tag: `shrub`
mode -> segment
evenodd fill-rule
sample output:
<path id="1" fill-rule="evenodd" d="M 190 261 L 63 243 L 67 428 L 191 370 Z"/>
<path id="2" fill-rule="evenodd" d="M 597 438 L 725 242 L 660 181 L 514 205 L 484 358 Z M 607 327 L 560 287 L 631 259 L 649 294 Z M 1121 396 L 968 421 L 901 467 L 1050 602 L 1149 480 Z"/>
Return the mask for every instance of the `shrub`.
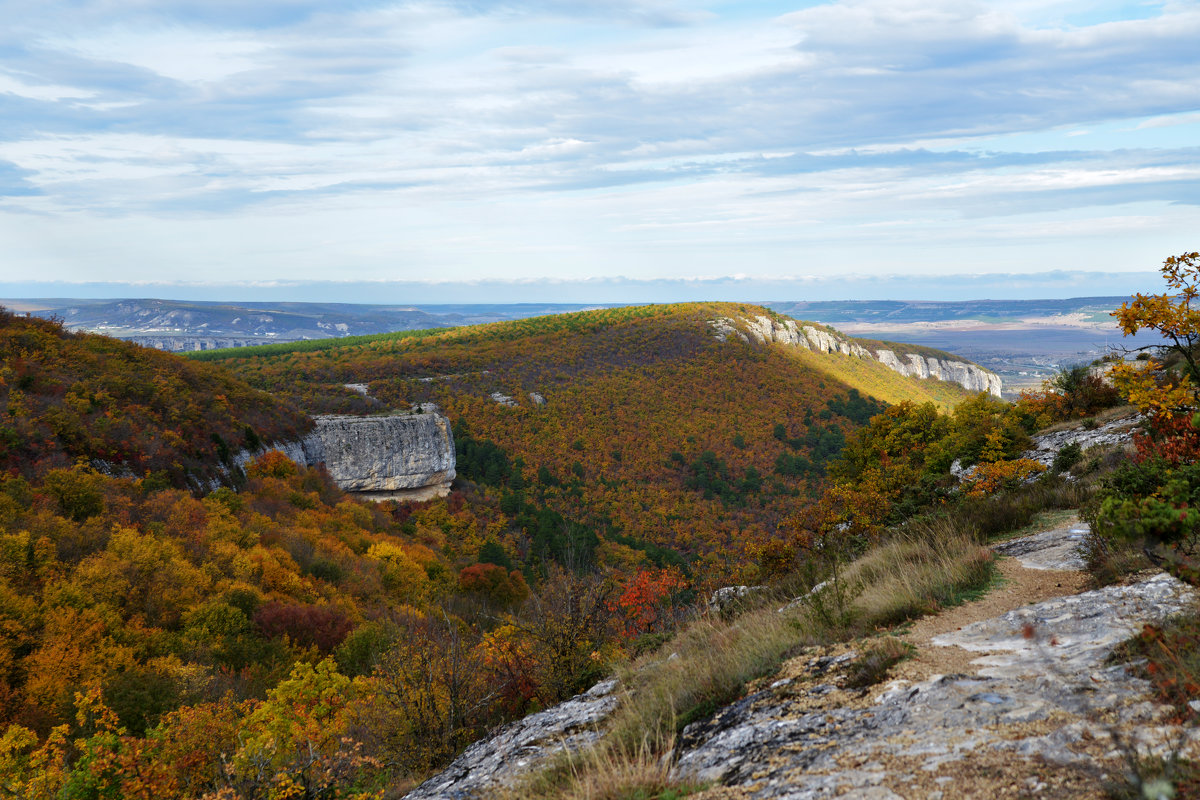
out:
<path id="1" fill-rule="evenodd" d="M 298 466 L 281 451 L 275 450 L 263 454 L 246 465 L 246 473 L 248 477 L 270 477 L 283 479 L 297 475 L 299 471 Z"/>
<path id="2" fill-rule="evenodd" d="M 521 604 L 529 596 L 529 589 L 521 573 L 515 570 L 509 570 L 497 564 L 489 563 L 478 563 L 464 568 L 459 574 L 459 586 L 462 591 L 478 595 L 494 608 L 511 608 Z"/>
<path id="3" fill-rule="evenodd" d="M 878 684 L 885 678 L 889 669 L 915 652 L 915 647 L 894 637 L 887 636 L 871 646 L 849 665 L 846 682 L 848 688 L 864 688 Z"/>
<path id="4" fill-rule="evenodd" d="M 1082 448 L 1078 442 L 1073 442 L 1064 446 L 1056 453 L 1051 466 L 1051 471 L 1057 473 L 1061 473 L 1069 470 L 1082 459 Z"/>
<path id="5" fill-rule="evenodd" d="M 352 628 L 352 623 L 341 610 L 328 606 L 290 605 L 274 602 L 262 605 L 254 615 L 254 624 L 261 633 L 269 638 L 278 638 L 287 635 L 294 644 L 304 647 L 315 646 L 323 653 L 328 653 L 341 644 Z"/>
<path id="6" fill-rule="evenodd" d="M 993 494 L 1003 489 L 1011 489 L 1037 476 L 1046 470 L 1045 466 L 1034 460 L 1021 458 L 1013 460 L 1005 460 L 981 464 L 972 475 L 965 487 L 967 494 L 979 496 Z"/>
<path id="7" fill-rule="evenodd" d="M 76 521 L 81 521 L 101 513 L 104 509 L 103 486 L 105 480 L 104 476 L 86 467 L 76 467 L 69 469 L 59 469 L 48 471 L 42 486 L 53 498 L 64 515 Z"/>

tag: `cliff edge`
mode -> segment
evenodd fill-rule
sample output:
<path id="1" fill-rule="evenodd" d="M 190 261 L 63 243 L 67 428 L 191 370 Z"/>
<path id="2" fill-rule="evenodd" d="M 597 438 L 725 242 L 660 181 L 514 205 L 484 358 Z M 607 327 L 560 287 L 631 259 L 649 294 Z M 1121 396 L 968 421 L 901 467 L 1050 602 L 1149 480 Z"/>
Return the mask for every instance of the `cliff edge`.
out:
<path id="1" fill-rule="evenodd" d="M 870 349 L 861 342 L 833 331 L 788 319 L 776 319 L 760 315 L 750 318 L 718 318 L 709 323 L 715 337 L 723 341 L 733 335 L 748 343 L 752 340 L 761 344 L 775 342 L 790 346 L 801 347 L 821 353 L 840 353 L 844 355 L 873 360 L 904 376 L 923 379 L 932 378 L 957 384 L 972 392 L 985 392 L 997 397 L 1001 396 L 1002 382 L 998 375 L 966 360 L 928 355 L 917 352 L 899 352 L 894 349 L 878 347 Z"/>
<path id="2" fill-rule="evenodd" d="M 447 494 L 456 474 L 455 450 L 449 419 L 437 413 L 404 414 L 374 416 L 327 415 L 314 417 L 315 429 L 301 440 L 273 444 L 267 448 L 281 451 L 294 461 L 309 466 L 323 464 L 337 485 L 344 490 L 369 499 L 426 499 Z M 258 453 L 242 452 L 236 459 L 240 466 Z"/>

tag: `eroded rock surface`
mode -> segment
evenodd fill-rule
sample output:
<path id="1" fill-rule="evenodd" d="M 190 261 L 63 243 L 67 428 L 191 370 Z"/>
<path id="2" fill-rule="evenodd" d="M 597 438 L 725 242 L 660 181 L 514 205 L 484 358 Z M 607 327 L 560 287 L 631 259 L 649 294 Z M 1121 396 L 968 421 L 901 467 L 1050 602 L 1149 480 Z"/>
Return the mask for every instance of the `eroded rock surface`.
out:
<path id="1" fill-rule="evenodd" d="M 834 796 L 851 790 L 861 797 L 925 797 L 905 789 L 931 781 L 945 765 L 1002 751 L 1012 758 L 1067 764 L 1097 757 L 1089 748 L 1116 759 L 1103 717 L 1137 733 L 1146 744 L 1165 745 L 1175 732 L 1163 724 L 1161 708 L 1145 700 L 1146 685 L 1121 666 L 1105 666 L 1105 655 L 1147 621 L 1183 610 L 1194 599 L 1190 590 L 1174 578 L 1162 575 L 1130 586 L 1112 587 L 1028 606 L 934 639 L 936 646 L 955 646 L 982 653 L 975 674 L 938 675 L 918 683 L 895 682 L 873 697 L 858 700 L 830 682 L 786 682 L 754 694 L 683 731 L 675 775 L 684 780 L 713 781 L 742 789 L 739 796 L 796 800 Z"/>
<path id="2" fill-rule="evenodd" d="M 1091 531 L 1087 523 L 1078 521 L 1070 525 L 997 544 L 992 547 L 996 552 L 1016 558 L 1025 568 L 1045 570 L 1083 570 L 1086 564 L 1080 548 Z"/>
<path id="3" fill-rule="evenodd" d="M 758 316 L 751 318 L 721 318 L 709 322 L 713 335 L 722 342 L 734 336 L 748 343 L 752 340 L 759 343 L 776 342 L 824 353 L 840 353 L 844 355 L 874 360 L 905 376 L 924 379 L 933 378 L 957 384 L 972 392 L 987 392 L 997 397 L 1001 395 L 1002 381 L 998 375 L 968 361 L 931 358 L 912 353 L 899 356 L 891 349 L 871 350 L 848 337 L 809 325 L 801 325 L 791 319 L 779 320 L 764 316 Z"/>
<path id="4" fill-rule="evenodd" d="M 323 463 L 338 486 L 347 491 L 378 493 L 420 489 L 428 487 L 448 487 L 455 477 L 455 452 L 449 421 L 441 415 L 424 413 L 366 417 L 344 416 L 316 416 L 316 429 L 303 441 L 307 464 Z"/>
<path id="5" fill-rule="evenodd" d="M 1083 451 L 1101 445 L 1123 444 L 1132 441 L 1132 435 L 1145 419 L 1141 415 L 1135 414 L 1114 420 L 1090 430 L 1081 427 L 1038 435 L 1034 439 L 1034 448 L 1023 453 L 1023 457 L 1037 461 L 1049 467 L 1060 449 L 1070 444 L 1077 443 Z"/>
<path id="6" fill-rule="evenodd" d="M 309 466 L 323 463 L 339 488 L 375 499 L 398 496 L 414 499 L 446 493 L 456 475 L 455 449 L 448 419 L 436 412 L 369 416 L 328 415 L 315 417 L 315 429 L 300 441 L 274 443 L 257 452 L 242 451 L 233 459 L 240 466 L 267 450 L 279 450 L 295 462 Z"/>
<path id="7" fill-rule="evenodd" d="M 456 800 L 488 797 L 501 787 L 511 785 L 531 770 L 545 765 L 547 759 L 565 748 L 575 750 L 591 745 L 601 735 L 597 726 L 609 715 L 617 703 L 617 680 L 608 680 L 598 684 L 584 694 L 505 726 L 489 737 L 470 746 L 442 772 L 420 785 L 406 796 L 405 800 Z"/>

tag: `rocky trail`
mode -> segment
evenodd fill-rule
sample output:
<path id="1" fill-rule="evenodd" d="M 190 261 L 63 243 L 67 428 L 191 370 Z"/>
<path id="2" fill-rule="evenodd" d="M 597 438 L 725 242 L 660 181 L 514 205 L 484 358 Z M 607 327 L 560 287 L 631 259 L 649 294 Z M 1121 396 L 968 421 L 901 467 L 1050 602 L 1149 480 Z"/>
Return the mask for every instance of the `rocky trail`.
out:
<path id="1" fill-rule="evenodd" d="M 1164 574 L 1088 592 L 1077 546 L 1087 534 L 1086 526 L 1068 515 L 1039 532 L 994 545 L 1000 555 L 1000 583 L 983 597 L 919 620 L 896 635 L 916 648 L 914 656 L 893 667 L 884 683 L 864 691 L 843 688 L 845 667 L 855 656 L 851 644 L 810 651 L 786 663 L 779 673 L 750 686 L 746 697 L 684 730 L 676 744 L 675 778 L 710 785 L 697 800 L 847 798 L 866 800 L 943 800 L 979 797 L 1102 798 L 1104 781 L 1126 770 L 1125 750 L 1115 742 L 1113 732 L 1146 751 L 1166 752 L 1180 740 L 1181 731 L 1167 723 L 1167 709 L 1150 701 L 1146 683 L 1121 666 L 1105 663 L 1113 647 L 1149 622 L 1183 610 L 1196 601 L 1191 589 Z M 410 799 L 483 797 L 500 784 L 510 784 L 558 750 L 595 741 L 616 698 L 611 680 L 570 701 L 510 725 L 468 749 L 451 767 L 414 791 Z M 1200 750 L 1200 736 L 1193 737 L 1184 749 Z"/>
<path id="2" fill-rule="evenodd" d="M 681 779 L 719 784 L 695 797 L 711 800 L 734 798 L 857 798 L 875 800 L 992 797 L 1102 798 L 1104 780 L 1121 774 L 1127 764 L 1112 731 L 1162 753 L 1179 739 L 1180 732 L 1165 722 L 1167 710 L 1149 701 L 1145 682 L 1104 661 L 1114 646 L 1140 629 L 1144 622 L 1183 610 L 1194 598 L 1189 588 L 1166 575 L 1084 593 L 1083 563 L 1075 549 L 1088 530 L 1073 518 L 1054 528 L 997 545 L 1003 583 L 984 597 L 918 621 L 899 637 L 916 647 L 916 655 L 893 668 L 886 683 L 865 693 L 840 687 L 838 669 L 854 655 L 846 646 L 792 660 L 767 686 L 682 733 L 675 775 Z"/>

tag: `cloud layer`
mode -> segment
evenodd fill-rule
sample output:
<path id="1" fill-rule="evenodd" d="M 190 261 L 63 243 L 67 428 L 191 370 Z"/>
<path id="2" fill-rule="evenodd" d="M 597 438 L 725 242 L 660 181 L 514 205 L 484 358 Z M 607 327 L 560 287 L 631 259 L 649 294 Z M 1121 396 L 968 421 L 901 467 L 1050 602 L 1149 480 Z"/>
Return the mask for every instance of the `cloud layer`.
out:
<path id="1" fill-rule="evenodd" d="M 607 1 L 347 3 L 284 2 L 86 0 L 82 2 L 8 3 L 0 39 L 0 234 L 7 243 L 0 278 L 66 280 L 381 280 L 626 277 L 671 279 L 697 275 L 811 275 L 1151 269 L 1170 253 L 1196 248 L 1200 171 L 1200 5 L 1194 2 L 975 2 L 971 0 L 850 0 L 834 3 Z"/>

